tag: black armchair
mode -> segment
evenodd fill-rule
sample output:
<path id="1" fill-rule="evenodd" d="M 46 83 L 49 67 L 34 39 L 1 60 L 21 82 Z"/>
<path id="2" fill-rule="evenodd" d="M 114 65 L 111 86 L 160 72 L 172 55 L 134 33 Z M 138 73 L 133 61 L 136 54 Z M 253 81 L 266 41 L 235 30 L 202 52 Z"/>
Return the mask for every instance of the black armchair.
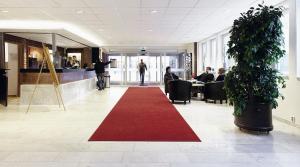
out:
<path id="1" fill-rule="evenodd" d="M 227 98 L 226 93 L 224 89 L 224 81 L 219 81 L 221 82 L 210 82 L 205 84 L 204 93 L 204 98 L 206 102 L 209 100 L 213 100 L 215 104 L 218 99 L 222 105 L 223 100 L 226 100 L 226 104 L 227 102 Z"/>
<path id="2" fill-rule="evenodd" d="M 191 98 L 191 95 L 192 83 L 187 81 L 181 80 L 173 80 L 175 81 L 171 81 L 168 83 L 169 95 L 169 99 L 172 100 L 172 104 L 173 103 L 178 100 L 179 101 L 184 101 L 184 103 L 185 105 L 187 100 L 188 101 L 190 102 Z"/>

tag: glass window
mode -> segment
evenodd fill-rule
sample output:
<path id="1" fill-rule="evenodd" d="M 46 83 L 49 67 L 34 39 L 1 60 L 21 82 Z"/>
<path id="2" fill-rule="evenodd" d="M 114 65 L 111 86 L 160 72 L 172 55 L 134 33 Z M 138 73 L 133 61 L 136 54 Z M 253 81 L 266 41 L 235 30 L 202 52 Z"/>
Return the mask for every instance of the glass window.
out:
<path id="1" fill-rule="evenodd" d="M 116 84 L 121 84 L 123 75 L 123 63 L 125 62 L 123 58 L 125 57 L 118 54 L 112 54 L 114 55 L 109 55 L 109 61 L 110 59 L 113 63 L 112 62 L 109 66 L 108 72 L 109 71 L 111 83 Z"/>
<path id="2" fill-rule="evenodd" d="M 234 64 L 235 66 L 235 62 L 234 59 L 229 59 L 228 56 L 229 56 L 227 52 L 229 48 L 228 45 L 228 43 L 230 39 L 230 34 L 225 34 L 224 36 L 223 34 L 222 41 L 222 54 L 224 59 L 224 63 L 223 67 L 227 70 L 231 68 Z"/>
<path id="3" fill-rule="evenodd" d="M 217 68 L 217 41 L 216 39 L 212 39 L 211 42 L 211 51 L 210 58 L 210 62 L 208 66 L 212 67 L 212 69 L 214 72 Z"/>
<path id="4" fill-rule="evenodd" d="M 207 56 L 207 46 L 206 41 L 204 44 L 203 42 L 201 47 L 202 53 L 201 52 L 202 59 L 202 63 L 203 61 L 201 69 L 203 70 L 206 68 L 204 67 L 208 65 L 210 60 L 209 59 Z"/>
<path id="5" fill-rule="evenodd" d="M 277 65 L 277 69 L 284 75 L 288 75 L 289 71 L 288 73 L 289 55 L 289 14 L 287 10 L 286 12 L 285 10 L 284 15 L 281 20 L 283 25 L 283 30 L 284 44 L 283 49 L 285 49 L 286 53 L 279 61 L 279 63 Z"/>

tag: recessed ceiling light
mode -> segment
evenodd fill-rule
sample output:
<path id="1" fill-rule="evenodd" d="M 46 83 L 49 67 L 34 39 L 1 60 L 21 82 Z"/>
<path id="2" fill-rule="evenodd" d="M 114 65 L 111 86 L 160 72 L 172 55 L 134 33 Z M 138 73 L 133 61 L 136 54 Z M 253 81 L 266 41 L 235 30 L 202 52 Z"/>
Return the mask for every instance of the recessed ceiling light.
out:
<path id="1" fill-rule="evenodd" d="M 78 14 L 82 14 L 84 12 L 81 10 L 77 10 L 76 13 Z"/>
<path id="2" fill-rule="evenodd" d="M 150 29 L 147 31 L 151 32 L 154 30 Z"/>
<path id="3" fill-rule="evenodd" d="M 8 11 L 6 10 L 0 10 L 2 13 L 8 13 Z"/>
<path id="4" fill-rule="evenodd" d="M 155 14 L 159 12 L 156 10 L 151 10 L 151 14 Z"/>

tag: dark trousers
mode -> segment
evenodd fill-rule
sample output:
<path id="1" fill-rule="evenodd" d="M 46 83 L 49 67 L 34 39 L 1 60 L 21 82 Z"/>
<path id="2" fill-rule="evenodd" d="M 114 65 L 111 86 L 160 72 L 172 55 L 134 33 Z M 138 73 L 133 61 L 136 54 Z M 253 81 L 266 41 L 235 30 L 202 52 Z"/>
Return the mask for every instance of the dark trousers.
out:
<path id="1" fill-rule="evenodd" d="M 141 85 L 145 84 L 144 83 L 145 72 L 140 72 L 140 77 Z"/>
<path id="2" fill-rule="evenodd" d="M 97 75 L 96 73 L 98 81 L 97 84 L 98 89 L 100 89 L 100 90 L 105 88 L 105 82 L 104 77 L 104 73 L 98 73 Z"/>

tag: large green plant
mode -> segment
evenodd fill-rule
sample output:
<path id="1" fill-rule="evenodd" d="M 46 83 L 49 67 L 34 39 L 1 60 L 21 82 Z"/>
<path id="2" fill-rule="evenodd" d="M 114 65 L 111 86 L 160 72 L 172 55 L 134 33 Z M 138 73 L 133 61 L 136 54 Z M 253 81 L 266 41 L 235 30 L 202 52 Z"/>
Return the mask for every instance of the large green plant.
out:
<path id="1" fill-rule="evenodd" d="M 279 87 L 285 87 L 285 82 L 283 77 L 279 74 L 277 70 L 273 68 L 275 64 L 277 64 L 280 58 L 284 56 L 285 52 L 282 48 L 284 43 L 281 18 L 283 14 L 282 12 L 282 8 L 276 8 L 272 6 L 258 5 L 257 9 L 252 7 L 246 13 L 242 13 L 238 19 L 234 21 L 233 27 L 230 31 L 231 35 L 230 40 L 228 44 L 229 48 L 227 52 L 230 58 L 233 58 L 237 63 L 228 73 L 225 80 L 225 89 L 230 102 L 234 105 L 235 110 L 234 114 L 238 116 L 242 114 L 242 112 L 251 99 L 256 99 L 256 102 L 270 104 L 275 109 L 278 105 L 276 100 L 279 96 L 283 98 L 279 91 Z"/>

